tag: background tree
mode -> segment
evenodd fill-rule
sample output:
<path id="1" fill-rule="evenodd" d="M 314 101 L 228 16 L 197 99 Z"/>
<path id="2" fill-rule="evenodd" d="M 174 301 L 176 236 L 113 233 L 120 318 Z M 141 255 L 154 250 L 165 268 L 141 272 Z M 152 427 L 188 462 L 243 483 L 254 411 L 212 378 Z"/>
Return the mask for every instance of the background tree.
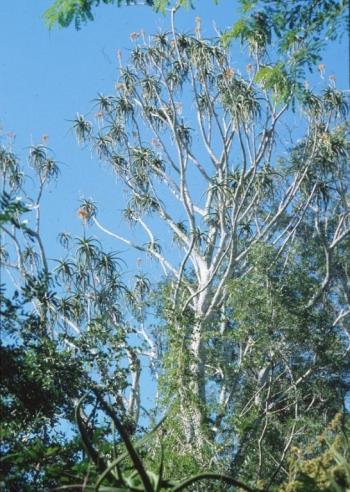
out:
<path id="1" fill-rule="evenodd" d="M 37 312 L 32 312 L 28 306 L 33 299 L 35 287 L 31 278 L 21 292 L 15 290 L 11 298 L 6 295 L 5 287 L 1 284 L 1 315 L 2 335 L 0 348 L 1 366 L 1 444 L 2 448 L 1 475 L 3 483 L 9 491 L 38 489 L 45 485 L 55 485 L 55 474 L 62 475 L 62 465 L 69 471 L 76 463 L 76 459 L 80 446 L 57 429 L 57 424 L 62 416 L 71 421 L 74 413 L 74 400 L 78 397 L 83 379 L 80 364 L 75 360 L 70 351 L 59 349 L 57 341 L 44 336 L 47 330 L 46 323 Z M 21 229 L 29 232 L 22 216 L 30 211 L 21 200 L 13 200 L 5 191 L 2 200 L 2 212 L 0 218 L 2 227 L 11 229 L 14 234 Z M 9 257 L 2 243 L 1 253 L 2 267 L 7 264 Z M 15 164 L 14 156 L 2 149 L 2 157 Z M 39 294 L 39 281 L 36 286 L 38 296 L 43 295 L 43 288 Z"/>

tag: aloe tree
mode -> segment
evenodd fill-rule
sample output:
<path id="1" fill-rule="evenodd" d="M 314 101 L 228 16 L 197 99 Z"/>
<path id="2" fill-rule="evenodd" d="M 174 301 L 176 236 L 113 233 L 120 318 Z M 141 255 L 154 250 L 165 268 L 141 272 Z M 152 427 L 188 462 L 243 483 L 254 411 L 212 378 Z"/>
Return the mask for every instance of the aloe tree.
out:
<path id="1" fill-rule="evenodd" d="M 345 163 L 347 155 L 347 127 L 343 123 L 347 108 L 344 94 L 332 83 L 317 95 L 300 85 L 293 75 L 294 65 L 267 65 L 266 45 L 252 51 L 252 58 L 245 75 L 233 69 L 229 51 L 217 42 L 202 40 L 199 27 L 194 36 L 173 32 L 159 34 L 148 40 L 139 38 L 127 64 L 120 63 L 120 77 L 113 95 L 99 95 L 98 126 L 78 115 L 74 125 L 79 141 L 89 142 L 99 157 L 109 163 L 128 191 L 129 201 L 124 210 L 125 219 L 144 233 L 144 239 L 137 243 L 104 225 L 94 204 L 87 202 L 83 208 L 89 220 L 104 233 L 151 256 L 160 264 L 171 283 L 169 310 L 177 349 L 180 353 L 170 372 L 177 380 L 181 419 L 185 432 L 185 441 L 195 448 L 202 449 L 206 439 L 212 440 L 212 413 L 224 414 L 233 404 L 236 388 L 229 376 L 209 359 L 213 340 L 226 340 L 233 328 L 228 321 L 230 310 L 230 281 L 247 277 L 252 267 L 248 256 L 261 244 L 272 246 L 277 257 L 288 258 L 300 231 L 309 224 L 319 246 L 317 271 L 303 301 L 304 308 L 313 309 L 327 292 L 331 299 L 338 271 L 334 259 L 345 245 L 349 234 L 348 172 Z M 332 322 L 336 323 L 348 315 L 345 283 L 337 282 Z M 293 105 L 301 113 L 298 130 L 286 132 Z M 173 239 L 179 262 L 166 252 L 166 244 Z M 240 356 L 242 361 L 250 348 L 246 340 Z M 260 360 L 259 373 L 267 370 L 266 364 Z M 209 399 L 209 388 L 212 383 L 216 389 Z M 163 240 L 158 240 L 160 226 Z M 172 351 L 170 337 L 168 351 Z"/>

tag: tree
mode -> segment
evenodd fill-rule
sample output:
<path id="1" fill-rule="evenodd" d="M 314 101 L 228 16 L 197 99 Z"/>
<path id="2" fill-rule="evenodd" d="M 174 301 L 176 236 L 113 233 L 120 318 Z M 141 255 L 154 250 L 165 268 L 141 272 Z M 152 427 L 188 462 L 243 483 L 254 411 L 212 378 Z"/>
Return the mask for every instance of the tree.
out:
<path id="1" fill-rule="evenodd" d="M 230 464 L 233 470 L 245 468 L 248 455 L 251 462 L 249 472 L 276 478 L 292 441 L 298 438 L 310 416 L 315 425 L 321 425 L 325 402 L 341 407 L 348 384 L 348 366 L 345 362 L 348 308 L 347 291 L 348 275 L 343 256 L 349 239 L 349 218 L 347 152 L 347 125 L 343 123 L 347 108 L 344 95 L 331 84 L 318 96 L 303 87 L 281 66 L 266 66 L 264 49 L 256 51 L 244 77 L 232 70 L 228 53 L 220 44 L 202 40 L 198 30 L 195 36 L 167 33 L 157 35 L 144 46 L 137 44 L 127 66 L 122 66 L 116 95 L 99 97 L 99 118 L 103 123 L 94 134 L 92 123 L 79 116 L 74 124 L 79 141 L 90 142 L 100 158 L 109 163 L 128 189 L 130 200 L 124 211 L 125 218 L 146 235 L 139 245 L 106 228 L 98 217 L 94 203 L 87 204 L 86 215 L 102 232 L 151 256 L 161 264 L 167 277 L 166 327 L 163 344 L 166 348 L 164 377 L 178 418 L 179 448 L 186 442 L 190 453 L 205 462 L 205 442 L 214 447 L 208 453 L 221 463 L 233 452 L 234 457 Z M 292 132 L 285 147 L 278 140 L 287 137 L 282 125 L 289 119 L 293 105 L 303 112 L 302 133 Z M 165 254 L 165 243 L 157 239 L 153 225 L 160 220 L 164 241 L 178 244 L 179 263 Z M 313 382 L 318 397 L 310 397 L 305 382 Z M 270 440 L 274 462 L 261 446 Z M 276 422 L 266 435 L 272 414 Z M 232 426 L 236 426 L 237 443 L 232 437 Z M 224 445 L 229 434 L 230 451 Z M 253 453 L 258 456 L 258 468 L 252 457 Z M 309 337 L 300 344 L 306 329 Z M 331 354 L 326 351 L 331 336 Z M 275 432 L 282 430 L 276 442 Z M 322 376 L 329 382 L 322 385 Z"/>
<path id="2" fill-rule="evenodd" d="M 3 284 L 0 291 L 2 334 L 0 347 L 1 367 L 1 445 L 2 449 L 1 474 L 3 482 L 9 491 L 37 489 L 44 485 L 48 486 L 55 483 L 55 456 L 59 455 L 69 470 L 76 462 L 76 455 L 79 449 L 73 438 L 69 440 L 56 428 L 61 415 L 71 421 L 74 413 L 74 399 L 78 397 L 83 379 L 79 362 L 75 360 L 70 351 L 60 349 L 57 341 L 46 337 L 47 326 L 38 312 L 31 312 L 27 305 L 34 299 L 34 282 L 28 278 L 28 282 L 21 293 L 16 289 L 11 298 L 7 296 Z M 11 228 L 14 234 L 21 229 L 30 232 L 22 218 L 22 214 L 29 213 L 29 208 L 20 200 L 14 200 L 4 191 L 1 204 L 3 212 L 0 217 L 2 228 Z M 6 265 L 9 258 L 2 244 L 1 253 L 2 268 Z M 11 153 L 2 153 L 2 165 L 5 159 L 14 164 Z"/>

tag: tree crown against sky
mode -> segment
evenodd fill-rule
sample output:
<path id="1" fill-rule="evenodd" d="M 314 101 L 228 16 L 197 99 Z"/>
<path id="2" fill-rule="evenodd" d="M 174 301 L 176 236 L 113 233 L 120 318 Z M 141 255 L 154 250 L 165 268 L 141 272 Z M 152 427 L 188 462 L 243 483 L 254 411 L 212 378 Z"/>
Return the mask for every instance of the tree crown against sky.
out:
<path id="1" fill-rule="evenodd" d="M 284 479 L 292 444 L 301 447 L 342 409 L 349 386 L 348 348 L 349 326 L 349 208 L 348 133 L 346 97 L 330 79 L 316 95 L 293 77 L 282 57 L 272 67 L 267 46 L 249 42 L 251 61 L 241 72 L 232 68 L 230 51 L 215 40 L 202 39 L 199 20 L 194 33 L 185 35 L 172 30 L 149 38 L 134 32 L 135 47 L 127 62 L 120 60 L 120 76 L 113 95 L 99 95 L 93 121 L 78 114 L 73 126 L 79 142 L 90 146 L 96 156 L 107 163 L 123 183 L 129 200 L 124 208 L 124 218 L 145 235 L 133 239 L 103 223 L 103 214 L 92 200 L 83 200 L 78 212 L 85 227 L 85 237 L 72 239 L 65 233 L 59 237 L 68 254 L 52 266 L 42 242 L 40 203 L 47 184 L 57 173 L 57 164 L 45 145 L 31 146 L 29 156 L 38 193 L 16 201 L 15 196 L 27 192 L 21 164 L 10 148 L 2 148 L 1 161 L 7 194 L 3 198 L 2 229 L 7 241 L 2 260 L 19 289 L 14 300 L 6 299 L 8 331 L 16 345 L 5 347 L 10 367 L 15 369 L 26 363 L 29 371 L 40 374 L 49 368 L 40 360 L 43 353 L 53 371 L 42 389 L 50 396 L 56 383 L 67 397 L 67 409 L 57 394 L 57 408 L 34 408 L 34 416 L 20 386 L 15 389 L 5 377 L 6 403 L 19 415 L 14 424 L 8 423 L 8 455 L 15 454 L 20 461 L 7 461 L 13 484 L 67 484 L 74 474 L 82 482 L 88 475 L 88 459 L 78 457 L 76 441 L 64 447 L 59 439 L 53 440 L 61 458 L 68 452 L 69 464 L 58 463 L 68 475 L 61 482 L 43 450 L 33 457 L 41 464 L 37 473 L 19 477 L 23 454 L 18 442 L 49 443 L 52 436 L 41 422 L 41 413 L 56 423 L 60 413 L 71 420 L 76 397 L 89 390 L 90 399 L 81 416 L 83 424 L 110 459 L 114 452 L 110 445 L 111 424 L 100 420 L 99 404 L 90 392 L 96 384 L 109 398 L 129 436 L 137 432 L 142 404 L 141 372 L 151 373 L 158 384 L 158 407 L 169 414 L 163 425 L 166 433 L 157 435 L 154 446 L 144 448 L 150 469 L 162 461 L 165 475 L 179 478 L 209 466 L 239 477 L 254 487 L 277 487 Z M 127 288 L 120 274 L 122 266 L 119 256 L 102 248 L 103 235 L 99 231 L 152 257 L 161 264 L 165 275 L 160 286 L 151 285 L 143 271 L 137 273 L 133 290 Z M 61 356 L 71 359 L 71 371 L 79 360 L 81 374 L 77 371 L 78 386 L 63 387 Z M 23 412 L 40 431 L 29 432 L 20 425 Z M 18 310 L 30 302 L 34 306 L 27 323 Z M 27 362 L 18 339 L 32 340 Z M 172 240 L 178 255 L 168 255 L 166 244 Z M 298 119 L 298 129 L 290 123 L 294 113 Z M 95 481 L 95 468 L 89 480 Z M 164 447 L 167 458 L 160 458 Z"/>

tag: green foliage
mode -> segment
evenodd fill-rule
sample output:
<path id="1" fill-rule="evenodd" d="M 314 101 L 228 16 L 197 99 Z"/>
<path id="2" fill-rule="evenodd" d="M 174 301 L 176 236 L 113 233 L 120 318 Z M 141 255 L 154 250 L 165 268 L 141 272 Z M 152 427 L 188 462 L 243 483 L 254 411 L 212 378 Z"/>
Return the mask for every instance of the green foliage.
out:
<path id="1" fill-rule="evenodd" d="M 283 64 L 281 63 L 274 66 L 264 66 L 259 69 L 255 76 L 255 81 L 263 86 L 267 90 L 272 90 L 274 99 L 277 104 L 286 103 L 291 98 L 293 86 L 287 75 Z"/>
<path id="2" fill-rule="evenodd" d="M 350 449 L 348 437 L 350 431 L 348 417 L 338 414 L 324 431 L 318 438 L 317 442 L 312 445 L 308 444 L 305 448 L 301 449 L 294 447 L 291 454 L 289 465 L 289 482 L 280 488 L 280 492 L 345 492 L 350 490 Z"/>
<path id="3" fill-rule="evenodd" d="M 154 0 L 153 5 L 155 10 L 164 14 L 166 13 L 166 9 L 171 6 L 171 0 Z M 176 4 L 187 9 L 191 7 L 193 8 L 193 0 L 179 0 Z"/>
<path id="4" fill-rule="evenodd" d="M 137 0 L 57 0 L 44 12 L 44 21 L 51 30 L 57 23 L 60 27 L 68 27 L 73 21 L 76 29 L 80 29 L 82 24 L 95 19 L 92 12 L 93 8 L 98 6 L 102 3 L 108 5 L 108 4 L 120 6 L 124 4 L 129 5 L 137 4 Z M 145 0 L 146 5 L 153 6 L 153 0 Z"/>
<path id="5" fill-rule="evenodd" d="M 83 24 L 94 20 L 93 9 L 103 4 L 110 5 L 115 5 L 119 7 L 124 5 L 128 6 L 137 5 L 139 4 L 138 0 L 56 0 L 45 12 L 43 16 L 45 22 L 49 29 L 52 29 L 56 24 L 60 27 L 68 27 L 73 21 L 77 31 L 81 28 Z M 152 7 L 157 12 L 166 13 L 167 7 L 171 6 L 171 0 L 146 0 L 139 5 L 144 5 Z M 192 7 L 192 0 L 181 0 L 177 3 L 182 7 L 187 8 Z"/>
<path id="6" fill-rule="evenodd" d="M 19 217 L 24 213 L 28 212 L 29 210 L 22 202 L 20 199 L 12 199 L 10 195 L 4 192 L 0 199 L 1 210 L 0 215 L 0 224 L 12 224 L 18 227 L 24 227 L 25 224 L 19 222 Z"/>
<path id="7" fill-rule="evenodd" d="M 84 379 L 80 362 L 72 357 L 71 353 L 61 350 L 58 344 L 42 336 L 43 328 L 41 318 L 27 312 L 26 305 L 32 297 L 22 297 L 16 291 L 12 299 L 7 298 L 2 288 L 1 298 L 2 342 L 0 347 L 1 367 L 0 383 L 1 395 L 0 411 L 2 424 L 1 428 L 2 456 L 0 470 L 2 481 L 8 491 L 22 490 L 26 491 L 54 485 L 63 472 L 63 468 L 67 471 L 76 464 L 76 454 L 80 451 L 72 439 L 67 439 L 59 429 L 59 425 L 62 415 L 73 423 L 74 409 L 72 400 L 77 397 L 84 384 Z"/>
<path id="8" fill-rule="evenodd" d="M 149 441 L 161 427 L 164 419 L 150 432 L 134 443 L 130 439 L 127 428 L 122 423 L 115 408 L 106 402 L 98 387 L 93 387 L 93 392 L 99 405 L 104 412 L 112 421 L 121 438 L 121 442 L 114 445 L 113 460 L 109 455 L 105 455 L 96 449 L 93 436 L 89 430 L 82 414 L 82 405 L 87 395 L 81 398 L 76 408 L 76 420 L 84 447 L 99 474 L 96 481 L 93 475 L 90 480 L 84 479 L 85 490 L 106 491 L 132 491 L 159 492 L 167 490 L 172 492 L 186 490 L 193 484 L 202 482 L 206 483 L 206 491 L 212 481 L 239 487 L 242 491 L 253 492 L 260 492 L 256 489 L 253 489 L 229 476 L 219 473 L 208 471 L 176 480 L 165 477 L 165 460 L 164 449 L 161 436 L 160 447 L 161 452 L 158 463 L 152 462 L 148 457 L 151 448 Z M 151 465 L 152 469 L 147 469 L 147 463 Z"/>
<path id="9" fill-rule="evenodd" d="M 252 270 L 245 278 L 233 281 L 231 285 L 231 296 L 234 313 L 235 331 L 233 337 L 240 343 L 247 340 L 240 390 L 241 396 L 236 401 L 236 414 L 241 416 L 233 420 L 238 440 L 241 444 L 243 457 L 250 456 L 250 460 L 243 463 L 241 470 L 247 478 L 258 466 L 262 467 L 263 475 L 271 478 L 274 474 L 269 457 L 279 441 L 283 442 L 283 434 L 295 432 L 295 402 L 297 397 L 299 415 L 303 414 L 303 420 L 306 426 L 300 441 L 300 445 L 313 442 L 313 436 L 322 430 L 323 422 L 316 416 L 321 414 L 326 400 L 326 408 L 334 415 L 338 408 L 332 404 L 338 399 L 347 380 L 348 368 L 341 369 L 342 350 L 336 333 L 326 328 L 329 324 L 327 311 L 309 310 L 304 307 L 303 299 L 309 297 L 314 282 L 306 273 L 307 251 L 300 267 L 297 262 L 286 270 L 276 258 L 276 253 L 273 249 L 260 244 L 251 253 Z M 269 408 L 266 414 L 266 429 L 259 418 L 262 410 L 260 406 L 266 390 Z M 264 441 L 264 452 L 258 461 L 254 453 L 257 446 L 258 434 Z M 255 385 L 260 385 L 260 391 L 256 396 L 254 405 L 250 399 Z M 309 372 L 307 386 L 296 384 Z M 310 393 L 316 398 L 310 407 Z M 297 447 L 298 438 L 295 434 L 293 441 Z M 322 400 L 316 401 L 321 392 Z M 281 377 L 285 370 L 287 374 Z M 265 486 L 271 483 L 266 481 Z"/>
<path id="10" fill-rule="evenodd" d="M 232 39 L 240 39 L 242 43 L 248 42 L 247 43 L 252 52 L 264 52 L 268 44 L 271 44 L 271 27 L 269 24 L 267 15 L 263 12 L 259 12 L 255 15 L 248 18 L 242 18 L 235 22 L 231 29 L 222 36 L 222 43 L 226 46 L 230 43 Z"/>
<path id="11" fill-rule="evenodd" d="M 296 77 L 305 76 L 304 67 L 311 69 L 315 64 L 320 62 L 322 49 L 326 46 L 328 39 L 334 40 L 341 37 L 346 30 L 347 8 L 347 2 L 343 0 L 296 0 L 292 2 L 286 2 L 282 0 L 240 0 L 242 17 L 238 19 L 228 31 L 223 34 L 222 41 L 227 46 L 233 39 L 240 39 L 243 44 L 247 44 L 252 51 L 263 55 L 269 45 L 277 45 L 279 60 L 284 59 L 290 67 Z"/>

